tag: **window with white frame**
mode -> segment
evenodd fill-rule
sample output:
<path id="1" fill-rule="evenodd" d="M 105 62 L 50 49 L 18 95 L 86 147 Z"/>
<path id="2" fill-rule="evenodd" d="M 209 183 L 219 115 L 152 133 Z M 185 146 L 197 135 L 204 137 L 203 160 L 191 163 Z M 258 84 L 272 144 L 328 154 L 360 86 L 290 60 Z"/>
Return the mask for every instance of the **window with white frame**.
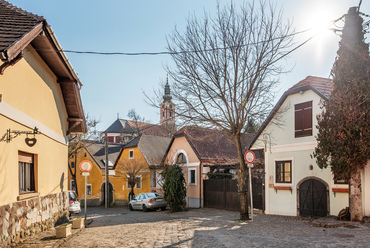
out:
<path id="1" fill-rule="evenodd" d="M 292 183 L 292 162 L 291 160 L 287 161 L 275 161 L 275 173 L 276 183 Z"/>
<path id="2" fill-rule="evenodd" d="M 136 179 L 135 188 L 137 189 L 141 189 L 142 187 L 142 179 L 141 175 L 139 176 L 137 176 Z M 131 189 L 131 187 L 129 183 L 129 181 L 130 177 L 128 175 L 127 180 L 127 188 L 130 189 Z"/>
<path id="3" fill-rule="evenodd" d="M 92 185 L 91 184 L 87 184 L 86 187 L 86 194 L 87 196 L 91 196 L 92 194 Z"/>
<path id="4" fill-rule="evenodd" d="M 70 190 L 71 190 L 75 191 L 76 189 L 76 184 L 74 180 L 70 180 Z"/>
<path id="5" fill-rule="evenodd" d="M 196 185 L 196 168 L 190 168 L 189 170 L 188 179 L 189 185 Z"/>
<path id="6" fill-rule="evenodd" d="M 129 159 L 133 159 L 134 157 L 134 150 L 129 150 Z"/>

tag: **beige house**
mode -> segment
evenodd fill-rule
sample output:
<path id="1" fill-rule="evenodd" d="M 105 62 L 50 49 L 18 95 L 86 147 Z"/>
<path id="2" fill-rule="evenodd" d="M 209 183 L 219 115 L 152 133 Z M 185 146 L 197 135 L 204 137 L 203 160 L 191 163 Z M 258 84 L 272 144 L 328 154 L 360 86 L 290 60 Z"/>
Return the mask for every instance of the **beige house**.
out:
<path id="1" fill-rule="evenodd" d="M 166 153 L 164 162 L 167 164 L 177 164 L 182 166 L 187 186 L 187 206 L 191 208 L 196 208 L 203 207 L 203 180 L 207 178 L 207 173 L 214 169 L 236 169 L 239 163 L 234 139 L 221 131 L 217 130 L 191 126 L 186 126 L 175 133 L 170 143 Z M 246 134 L 242 136 L 242 145 L 245 151 L 249 145 L 249 144 L 254 134 Z"/>
<path id="2" fill-rule="evenodd" d="M 67 134 L 71 132 L 87 132 L 79 90 L 82 85 L 64 53 L 60 52 L 61 48 L 52 30 L 44 18 L 15 7 L 4 0 L 0 0 L 0 56 L 1 60 L 0 65 L 0 247 L 5 247 L 25 236 L 45 230 L 53 226 L 56 220 L 63 215 L 68 213 L 68 149 Z"/>

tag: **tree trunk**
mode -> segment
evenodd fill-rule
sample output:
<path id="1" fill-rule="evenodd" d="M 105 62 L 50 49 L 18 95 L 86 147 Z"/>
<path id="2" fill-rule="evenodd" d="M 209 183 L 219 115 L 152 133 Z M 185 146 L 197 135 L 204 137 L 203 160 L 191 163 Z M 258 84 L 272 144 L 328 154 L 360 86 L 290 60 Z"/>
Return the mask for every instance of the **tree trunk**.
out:
<path id="1" fill-rule="evenodd" d="M 351 172 L 349 183 L 349 205 L 350 215 L 351 221 L 362 221 L 363 216 L 362 209 L 362 188 L 361 181 L 362 171 L 361 169 L 357 169 L 352 171 Z"/>
<path id="2" fill-rule="evenodd" d="M 247 195 L 246 178 L 246 174 L 245 163 L 241 144 L 240 133 L 234 134 L 237 150 L 239 161 L 239 166 L 237 174 L 238 190 L 238 191 L 240 198 L 240 219 L 243 220 L 249 220 Z"/>

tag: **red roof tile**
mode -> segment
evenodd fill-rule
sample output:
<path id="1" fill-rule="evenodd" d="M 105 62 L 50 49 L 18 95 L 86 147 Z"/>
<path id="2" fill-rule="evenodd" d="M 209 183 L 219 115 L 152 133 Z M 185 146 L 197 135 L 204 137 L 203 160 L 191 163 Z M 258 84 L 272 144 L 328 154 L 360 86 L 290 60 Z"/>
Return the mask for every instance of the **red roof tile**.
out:
<path id="1" fill-rule="evenodd" d="M 306 85 L 310 85 L 315 88 L 328 98 L 332 90 L 333 85 L 331 79 L 318 77 L 311 76 L 307 76 L 307 77 L 296 84 L 290 88 L 289 89 L 289 90 L 297 88 L 300 86 Z"/>

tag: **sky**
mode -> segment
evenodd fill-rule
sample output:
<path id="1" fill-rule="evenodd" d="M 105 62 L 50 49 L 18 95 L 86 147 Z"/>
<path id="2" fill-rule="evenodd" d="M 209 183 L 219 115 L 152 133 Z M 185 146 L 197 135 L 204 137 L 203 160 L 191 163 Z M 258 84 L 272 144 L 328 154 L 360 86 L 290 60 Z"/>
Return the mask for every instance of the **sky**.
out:
<path id="1" fill-rule="evenodd" d="M 12 4 L 25 10 L 44 17 L 52 28 L 59 42 L 64 50 L 107 52 L 125 52 L 129 53 L 144 52 L 165 52 L 167 46 L 166 37 L 176 28 L 181 31 L 185 29 L 187 19 L 191 13 L 201 18 L 204 12 L 214 15 L 217 3 L 223 6 L 232 2 L 228 0 L 154 0 L 107 0 L 103 1 L 91 0 L 65 0 L 61 1 L 41 0 L 7 0 Z M 116 120 L 118 115 L 122 119 L 127 119 L 128 110 L 133 109 L 142 117 L 154 124 L 159 124 L 159 110 L 148 105 L 145 101 L 143 91 L 150 96 L 154 97 L 154 92 L 166 79 L 166 72 L 163 65 L 172 65 L 171 55 L 143 56 L 99 55 L 66 53 L 69 60 L 83 84 L 81 95 L 85 114 L 101 119 L 97 129 L 103 131 Z M 313 39 L 292 53 L 284 62 L 287 69 L 291 69 L 289 73 L 281 75 L 276 102 L 288 88 L 309 76 L 329 77 L 336 55 L 340 36 L 329 30 L 324 30 Z M 294 40 L 297 45 L 303 42 L 332 20 L 337 19 L 347 12 L 350 7 L 357 6 L 360 0 L 308 0 L 304 1 L 290 0 L 270 0 L 283 10 L 284 21 L 291 21 L 296 32 L 308 29 L 312 31 L 297 35 Z M 363 1 L 360 11 L 370 15 L 370 1 Z M 235 0 L 234 4 L 238 5 L 243 1 Z M 370 38 L 367 33 L 367 43 Z"/>

